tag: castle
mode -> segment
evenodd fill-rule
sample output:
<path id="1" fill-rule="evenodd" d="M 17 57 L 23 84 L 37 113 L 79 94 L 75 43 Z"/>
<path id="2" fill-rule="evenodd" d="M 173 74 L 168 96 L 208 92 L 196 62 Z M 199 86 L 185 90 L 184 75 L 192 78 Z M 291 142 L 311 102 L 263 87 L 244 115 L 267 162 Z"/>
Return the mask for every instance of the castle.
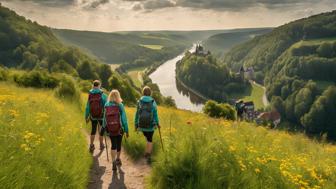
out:
<path id="1" fill-rule="evenodd" d="M 198 56 L 206 56 L 211 54 L 210 51 L 205 51 L 204 47 L 202 45 L 198 44 L 196 45 L 196 49 L 194 53 L 192 53 Z"/>

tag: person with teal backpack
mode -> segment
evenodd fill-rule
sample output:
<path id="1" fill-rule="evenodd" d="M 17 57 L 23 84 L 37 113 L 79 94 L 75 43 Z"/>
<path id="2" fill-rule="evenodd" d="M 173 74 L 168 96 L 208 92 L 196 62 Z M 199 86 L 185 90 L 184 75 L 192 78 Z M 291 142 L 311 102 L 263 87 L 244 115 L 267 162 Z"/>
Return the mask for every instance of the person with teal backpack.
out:
<path id="1" fill-rule="evenodd" d="M 99 80 L 95 80 L 93 83 L 93 88 L 89 91 L 88 100 L 86 105 L 85 114 L 85 119 L 87 124 L 90 120 L 92 124 L 92 125 L 89 150 L 92 154 L 95 148 L 94 143 L 95 136 L 97 131 L 97 126 L 100 131 L 99 132 L 100 150 L 104 150 L 105 147 L 103 141 L 104 129 L 98 127 L 102 127 L 103 113 L 104 105 L 106 102 L 107 97 L 103 92 L 101 89 L 101 85 Z"/>
<path id="2" fill-rule="evenodd" d="M 118 90 L 112 90 L 108 97 L 108 101 L 106 103 L 104 107 L 103 126 L 104 130 L 106 130 L 110 137 L 111 141 L 111 150 L 112 164 L 112 168 L 114 171 L 117 170 L 117 166 L 121 166 L 122 164 L 120 157 L 121 151 L 121 147 L 123 135 L 126 134 L 126 137 L 129 137 L 128 131 L 128 127 L 127 118 L 124 106 Z"/>
<path id="3" fill-rule="evenodd" d="M 150 164 L 151 160 L 151 156 L 153 148 L 153 137 L 155 128 L 160 128 L 159 120 L 158 116 L 157 105 L 155 101 L 151 96 L 151 89 L 147 86 L 143 88 L 143 95 L 140 99 L 137 104 L 137 110 L 135 116 L 135 130 L 137 131 L 141 131 L 145 137 L 147 141 L 146 149 L 145 153 L 145 157 Z"/>

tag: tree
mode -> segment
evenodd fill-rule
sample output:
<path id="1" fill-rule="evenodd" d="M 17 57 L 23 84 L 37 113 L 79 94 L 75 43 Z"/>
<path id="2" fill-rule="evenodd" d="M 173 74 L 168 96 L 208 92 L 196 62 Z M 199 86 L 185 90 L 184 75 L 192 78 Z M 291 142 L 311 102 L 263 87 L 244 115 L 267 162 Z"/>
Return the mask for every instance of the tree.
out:
<path id="1" fill-rule="evenodd" d="M 91 65 L 88 61 L 84 61 L 83 63 L 78 66 L 77 70 L 80 77 L 85 80 L 91 80 L 100 78 L 94 73 L 94 72 Z"/>
<path id="2" fill-rule="evenodd" d="M 322 44 L 317 48 L 317 52 L 319 56 L 328 58 L 332 57 L 334 53 L 333 51 L 333 47 L 331 43 L 327 42 L 326 42 Z"/>
<path id="3" fill-rule="evenodd" d="M 302 123 L 305 127 L 307 132 L 315 134 L 320 134 L 327 133 L 329 138 L 335 140 L 336 138 L 336 87 L 334 86 L 329 86 L 323 93 L 314 103 L 310 110 L 302 119 Z"/>
<path id="4" fill-rule="evenodd" d="M 112 74 L 111 68 L 110 66 L 105 64 L 100 64 L 102 65 L 99 65 L 98 69 L 98 73 L 102 82 L 102 86 L 105 87 L 109 86 L 108 85 L 108 81 Z"/>

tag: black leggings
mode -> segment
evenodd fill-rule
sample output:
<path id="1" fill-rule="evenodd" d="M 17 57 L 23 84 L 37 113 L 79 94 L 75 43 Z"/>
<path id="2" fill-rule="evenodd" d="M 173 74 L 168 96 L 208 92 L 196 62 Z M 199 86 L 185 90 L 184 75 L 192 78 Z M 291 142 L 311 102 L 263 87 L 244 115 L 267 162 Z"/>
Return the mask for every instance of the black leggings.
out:
<path id="1" fill-rule="evenodd" d="M 121 135 L 117 135 L 119 136 L 110 136 L 112 146 L 111 144 L 111 150 L 117 150 L 117 152 L 120 152 L 121 150 L 122 137 L 124 136 Z"/>
<path id="2" fill-rule="evenodd" d="M 152 142 L 154 131 L 149 131 L 151 132 L 145 131 L 143 131 L 143 134 L 146 138 L 147 142 Z"/>
<path id="3" fill-rule="evenodd" d="M 104 135 L 104 129 L 102 127 L 102 120 L 91 120 L 92 126 L 91 135 L 95 135 L 97 131 L 98 124 L 98 122 L 101 129 L 99 132 L 99 135 L 102 136 Z"/>

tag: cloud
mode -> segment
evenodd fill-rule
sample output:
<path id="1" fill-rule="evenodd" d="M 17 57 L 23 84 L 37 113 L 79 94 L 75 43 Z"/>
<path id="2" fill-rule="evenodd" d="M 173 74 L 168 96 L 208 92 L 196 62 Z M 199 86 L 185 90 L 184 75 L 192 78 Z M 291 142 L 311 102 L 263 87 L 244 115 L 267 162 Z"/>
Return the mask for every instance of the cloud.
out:
<path id="1" fill-rule="evenodd" d="M 43 5 L 54 7 L 63 6 L 74 5 L 76 2 L 76 0 L 4 0 L 6 3 L 6 1 L 9 2 L 14 2 L 14 1 L 18 2 L 22 1 L 23 2 L 32 2 Z"/>
<path id="2" fill-rule="evenodd" d="M 309 5 L 320 3 L 330 3 L 335 0 L 238 0 L 181 0 L 122 0 L 127 1 L 140 2 L 143 6 L 143 8 L 149 10 L 160 9 L 170 7 L 182 7 L 189 8 L 206 9 L 219 10 L 238 11 L 250 8 L 257 7 L 264 7 L 270 9 L 275 9 L 284 8 L 289 6 L 304 5 Z M 135 10 L 140 10 L 139 8 Z"/>
<path id="3" fill-rule="evenodd" d="M 143 3 L 143 8 L 149 10 L 165 8 L 170 7 L 174 7 L 175 5 L 175 3 L 171 1 L 167 0 L 148 0 Z"/>
<path id="4" fill-rule="evenodd" d="M 88 1 L 86 5 L 84 6 L 87 8 L 97 8 L 102 5 L 109 3 L 109 0 L 94 0 L 92 1 Z"/>
<path id="5" fill-rule="evenodd" d="M 132 8 L 132 10 L 137 11 L 144 9 L 143 8 L 143 6 L 139 3 L 135 4 Z"/>
<path id="6" fill-rule="evenodd" d="M 85 8 L 97 8 L 102 5 L 110 2 L 110 0 L 5 0 L 3 1 L 12 2 L 31 2 L 45 6 L 52 7 L 73 6 L 74 5 L 76 5 Z"/>

